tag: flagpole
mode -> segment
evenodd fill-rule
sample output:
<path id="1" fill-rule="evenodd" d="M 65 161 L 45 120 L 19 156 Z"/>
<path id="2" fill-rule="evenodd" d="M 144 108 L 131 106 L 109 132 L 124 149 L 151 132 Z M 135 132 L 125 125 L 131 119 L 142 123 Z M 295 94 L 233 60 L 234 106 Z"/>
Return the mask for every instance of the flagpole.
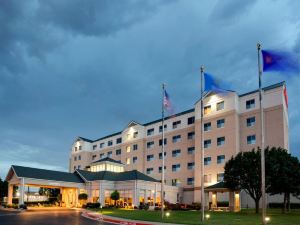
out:
<path id="1" fill-rule="evenodd" d="M 204 160 L 203 143 L 203 80 L 204 70 L 204 66 L 201 66 L 200 70 L 201 72 L 201 122 L 201 130 L 200 128 L 201 134 L 200 138 L 201 148 L 201 220 L 203 223 L 204 219 L 204 203 L 205 199 L 204 194 Z"/>
<path id="2" fill-rule="evenodd" d="M 162 84 L 162 171 L 161 188 L 161 218 L 163 221 L 164 215 L 164 182 L 165 178 L 164 174 L 165 170 L 164 171 L 165 162 L 164 151 L 165 153 L 164 144 L 164 136 L 165 138 L 164 129 L 164 102 L 165 88 L 165 84 Z"/>
<path id="3" fill-rule="evenodd" d="M 260 107 L 261 135 L 261 182 L 262 202 L 262 224 L 265 225 L 266 223 L 265 219 L 266 217 L 266 204 L 265 199 L 266 201 L 265 190 L 265 149 L 264 144 L 265 146 L 264 121 L 264 117 L 262 101 L 263 102 L 262 77 L 262 73 L 260 56 L 261 50 L 261 44 L 259 43 L 257 44 L 258 64 L 259 86 L 259 97 Z"/>

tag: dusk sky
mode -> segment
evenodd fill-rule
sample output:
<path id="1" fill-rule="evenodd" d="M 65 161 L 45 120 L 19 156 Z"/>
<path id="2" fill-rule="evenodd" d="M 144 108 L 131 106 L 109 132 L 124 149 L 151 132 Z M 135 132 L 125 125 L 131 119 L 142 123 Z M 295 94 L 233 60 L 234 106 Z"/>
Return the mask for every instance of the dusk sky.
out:
<path id="1" fill-rule="evenodd" d="M 288 50 L 300 54 L 300 1 L 212 0 L 208 1 L 188 0 L 67 0 L 42 1 L 36 0 L 0 0 L 0 177 L 4 178 L 11 164 L 67 171 L 71 145 L 77 136 L 95 139 L 122 130 L 132 120 L 144 123 L 161 118 L 161 84 L 166 83 L 169 94 L 177 112 L 192 108 L 200 95 L 200 66 L 204 64 L 207 72 L 213 74 L 224 83 L 224 88 L 234 90 L 241 94 L 258 88 L 257 61 L 256 43 L 261 42 L 263 49 L 277 49 Z M 290 150 L 292 154 L 300 157 L 300 125 L 299 96 L 300 78 L 299 74 L 294 76 L 276 73 L 264 73 L 263 78 L 264 87 L 285 80 L 289 96 Z"/>

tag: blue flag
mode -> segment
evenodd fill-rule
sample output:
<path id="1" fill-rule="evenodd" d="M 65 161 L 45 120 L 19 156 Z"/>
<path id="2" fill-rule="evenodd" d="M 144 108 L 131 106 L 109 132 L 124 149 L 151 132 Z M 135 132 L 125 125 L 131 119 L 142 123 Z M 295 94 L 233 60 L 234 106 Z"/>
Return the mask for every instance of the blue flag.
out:
<path id="1" fill-rule="evenodd" d="M 216 93 L 226 93 L 227 91 L 223 89 L 219 86 L 219 82 L 215 79 L 214 79 L 212 75 L 207 73 L 204 73 L 204 91 L 212 91 Z"/>
<path id="2" fill-rule="evenodd" d="M 300 71 L 300 63 L 299 59 L 296 54 L 288 52 L 277 51 L 271 50 L 262 50 L 263 64 L 263 71 L 266 72 L 273 71 L 284 72 L 299 73 Z"/>

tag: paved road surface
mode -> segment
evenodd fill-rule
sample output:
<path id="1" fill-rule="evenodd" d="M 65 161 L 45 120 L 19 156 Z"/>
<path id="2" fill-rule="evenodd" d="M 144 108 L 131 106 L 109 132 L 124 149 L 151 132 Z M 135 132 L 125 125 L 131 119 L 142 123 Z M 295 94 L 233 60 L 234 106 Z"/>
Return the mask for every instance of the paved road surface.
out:
<path id="1" fill-rule="evenodd" d="M 10 211 L 6 211 L 0 210 L 0 225 L 99 225 L 102 223 L 88 219 L 81 216 L 81 212 L 75 210 L 63 209 L 58 210 L 31 210 L 20 212 Z M 111 225 L 110 223 L 106 223 L 103 225 Z"/>

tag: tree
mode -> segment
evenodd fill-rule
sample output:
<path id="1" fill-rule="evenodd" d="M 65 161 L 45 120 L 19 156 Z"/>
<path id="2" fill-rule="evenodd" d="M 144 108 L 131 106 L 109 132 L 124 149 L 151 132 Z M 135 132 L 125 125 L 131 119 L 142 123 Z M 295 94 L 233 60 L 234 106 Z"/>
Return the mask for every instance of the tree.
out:
<path id="1" fill-rule="evenodd" d="M 236 156 L 231 158 L 225 165 L 224 178 L 225 185 L 229 188 L 234 191 L 245 190 L 249 195 L 255 202 L 256 213 L 260 212 L 259 211 L 259 201 L 262 195 L 261 188 L 261 156 L 259 148 L 256 152 L 253 148 L 253 150 L 249 152 L 239 152 Z"/>
<path id="2" fill-rule="evenodd" d="M 0 202 L 2 202 L 4 197 L 6 197 L 8 193 L 8 182 L 6 181 L 2 181 L 1 177 L 0 179 Z"/>
<path id="3" fill-rule="evenodd" d="M 268 183 L 267 190 L 271 195 L 280 194 L 284 194 L 283 207 L 282 212 L 284 213 L 290 210 L 290 195 L 292 194 L 296 195 L 300 193 L 300 164 L 298 158 L 290 155 L 286 149 L 273 147 L 272 149 L 266 148 L 266 183 Z"/>
<path id="4" fill-rule="evenodd" d="M 110 196 L 113 201 L 114 199 L 114 205 L 116 205 L 116 201 L 120 199 L 120 195 L 118 191 L 116 190 L 110 194 L 112 195 Z"/>

